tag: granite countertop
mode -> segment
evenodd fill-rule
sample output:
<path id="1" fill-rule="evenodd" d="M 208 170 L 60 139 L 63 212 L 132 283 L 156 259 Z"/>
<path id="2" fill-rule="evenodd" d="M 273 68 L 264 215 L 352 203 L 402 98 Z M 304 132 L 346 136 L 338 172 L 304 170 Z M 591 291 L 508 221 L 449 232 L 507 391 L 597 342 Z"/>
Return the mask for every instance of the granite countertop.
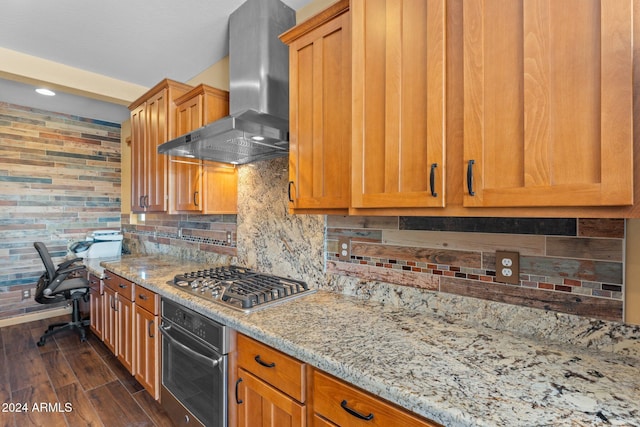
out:
<path id="1" fill-rule="evenodd" d="M 128 279 L 297 358 L 412 411 L 447 426 L 619 425 L 640 427 L 640 361 L 636 358 L 574 346 L 533 340 L 511 333 L 443 319 L 429 314 L 321 291 L 249 315 L 189 295 L 166 284 L 176 273 L 201 269 L 205 265 L 163 256 L 143 257 L 126 256 L 114 261 L 103 262 L 102 266 Z"/>

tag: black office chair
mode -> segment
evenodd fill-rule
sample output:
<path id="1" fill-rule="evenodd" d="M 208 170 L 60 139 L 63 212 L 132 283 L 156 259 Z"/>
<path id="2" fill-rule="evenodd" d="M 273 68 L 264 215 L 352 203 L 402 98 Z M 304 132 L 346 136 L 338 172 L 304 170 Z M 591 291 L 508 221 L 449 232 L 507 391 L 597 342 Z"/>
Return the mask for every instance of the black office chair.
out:
<path id="1" fill-rule="evenodd" d="M 56 269 L 46 246 L 41 242 L 35 242 L 34 246 L 41 258 L 46 270 L 39 279 L 36 290 L 35 299 L 38 303 L 45 304 L 57 303 L 68 299 L 72 299 L 72 322 L 51 324 L 38 341 L 37 346 L 43 346 L 49 336 L 66 329 L 79 329 L 81 341 L 86 341 L 86 332 L 84 327 L 89 325 L 90 319 L 82 320 L 80 316 L 79 299 L 87 300 L 89 293 L 89 285 L 85 271 L 83 277 L 77 277 L 79 272 L 85 269 L 84 265 L 75 263 L 83 259 L 77 258 L 63 262 Z"/>

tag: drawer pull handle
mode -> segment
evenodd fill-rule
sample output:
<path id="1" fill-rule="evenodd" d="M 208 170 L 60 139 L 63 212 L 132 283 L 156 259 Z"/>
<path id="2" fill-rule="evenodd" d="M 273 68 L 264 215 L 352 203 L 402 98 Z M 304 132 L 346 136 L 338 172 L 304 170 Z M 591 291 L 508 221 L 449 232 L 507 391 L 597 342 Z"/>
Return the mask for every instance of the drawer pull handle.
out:
<path id="1" fill-rule="evenodd" d="M 243 400 L 240 400 L 239 397 L 239 384 L 243 381 L 242 378 L 239 378 L 236 383 L 235 388 L 235 396 L 236 402 L 238 405 L 243 403 Z"/>
<path id="2" fill-rule="evenodd" d="M 148 298 L 147 296 L 143 294 L 139 294 L 139 299 L 142 300 L 147 300 Z"/>
<path id="3" fill-rule="evenodd" d="M 255 356 L 255 361 L 261 365 L 268 368 L 273 368 L 277 365 L 274 363 L 268 363 L 263 361 L 260 357 L 260 355 L 256 355 L 258 356 Z"/>
<path id="4" fill-rule="evenodd" d="M 127 285 L 126 285 L 122 283 L 121 284 L 120 282 L 119 287 L 123 289 L 127 288 Z"/>
<path id="5" fill-rule="evenodd" d="M 470 160 L 468 161 L 467 174 L 467 189 L 470 196 L 475 196 L 475 193 L 473 189 L 473 166 L 476 162 L 474 160 Z"/>
<path id="6" fill-rule="evenodd" d="M 364 415 L 357 411 L 347 406 L 348 404 L 347 400 L 343 400 L 341 403 L 341 407 L 347 412 L 353 416 L 360 419 L 367 421 L 371 420 L 374 418 L 374 414 L 372 413 L 367 414 L 369 415 Z"/>
<path id="7" fill-rule="evenodd" d="M 293 203 L 294 201 L 292 197 L 292 193 L 291 188 L 292 190 L 292 185 L 294 185 L 294 181 L 289 181 L 288 186 L 288 196 L 289 202 Z"/>
<path id="8" fill-rule="evenodd" d="M 433 163 L 431 166 L 430 175 L 430 190 L 431 194 L 434 198 L 438 196 L 438 194 L 435 190 L 435 169 L 436 169 L 438 165 L 437 163 Z"/>

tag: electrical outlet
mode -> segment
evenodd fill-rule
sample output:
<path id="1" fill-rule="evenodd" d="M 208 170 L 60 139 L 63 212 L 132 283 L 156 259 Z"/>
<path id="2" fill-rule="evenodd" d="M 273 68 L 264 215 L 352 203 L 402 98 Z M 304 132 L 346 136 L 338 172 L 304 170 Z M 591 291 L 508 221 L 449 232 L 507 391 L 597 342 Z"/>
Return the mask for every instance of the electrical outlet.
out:
<path id="1" fill-rule="evenodd" d="M 511 251 L 496 251 L 496 259 L 495 263 L 496 273 L 496 281 L 511 284 L 519 284 L 519 253 Z"/>
<path id="2" fill-rule="evenodd" d="M 339 258 L 347 260 L 350 260 L 351 256 L 351 252 L 350 254 L 351 248 L 351 242 L 350 238 L 346 237 L 340 237 L 338 243 L 339 248 L 338 250 L 338 254 Z"/>
<path id="3" fill-rule="evenodd" d="M 226 235 L 227 243 L 230 244 L 231 244 L 232 236 L 231 231 L 227 231 Z"/>
<path id="4" fill-rule="evenodd" d="M 22 295 L 22 300 L 26 300 L 31 298 L 31 291 L 28 289 L 24 289 Z"/>

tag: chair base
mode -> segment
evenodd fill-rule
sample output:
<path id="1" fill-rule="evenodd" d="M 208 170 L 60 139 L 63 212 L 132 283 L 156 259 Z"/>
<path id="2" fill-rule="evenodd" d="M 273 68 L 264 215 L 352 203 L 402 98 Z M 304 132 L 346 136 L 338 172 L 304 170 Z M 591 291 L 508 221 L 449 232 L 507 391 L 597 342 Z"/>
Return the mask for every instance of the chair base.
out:
<path id="1" fill-rule="evenodd" d="M 50 325 L 41 337 L 37 344 L 40 347 L 45 346 L 47 338 L 59 332 L 70 329 L 77 329 L 80 334 L 80 338 L 81 342 L 85 342 L 87 340 L 85 326 L 90 326 L 90 319 L 80 319 L 79 300 L 82 296 L 73 298 L 72 321 L 70 322 L 57 323 Z"/>

